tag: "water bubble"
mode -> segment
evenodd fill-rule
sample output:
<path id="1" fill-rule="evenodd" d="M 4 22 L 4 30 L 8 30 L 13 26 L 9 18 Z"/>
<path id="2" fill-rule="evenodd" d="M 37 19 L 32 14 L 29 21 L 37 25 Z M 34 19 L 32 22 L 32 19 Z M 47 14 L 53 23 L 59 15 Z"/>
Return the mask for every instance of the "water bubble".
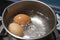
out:
<path id="1" fill-rule="evenodd" d="M 38 27 L 32 23 L 31 23 L 27 25 L 28 27 L 24 34 L 29 36 L 31 38 L 36 38 L 37 36 L 37 38 L 42 36 L 46 34 L 45 29 L 45 27 Z"/>

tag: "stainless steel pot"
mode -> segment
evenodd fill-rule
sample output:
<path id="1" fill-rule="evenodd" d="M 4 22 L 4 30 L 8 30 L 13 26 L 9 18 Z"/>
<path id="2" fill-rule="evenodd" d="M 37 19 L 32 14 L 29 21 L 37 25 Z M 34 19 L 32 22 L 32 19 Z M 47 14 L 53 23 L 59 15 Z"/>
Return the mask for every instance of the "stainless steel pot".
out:
<path id="1" fill-rule="evenodd" d="M 20 37 L 13 34 L 8 30 L 8 26 L 10 22 L 11 19 L 12 21 L 12 19 L 18 12 L 22 12 L 25 13 L 31 17 L 33 23 L 34 23 L 38 26 L 45 27 L 46 29 L 45 28 L 46 32 L 45 30 L 46 34 L 44 36 L 40 37 L 32 38 L 28 38 L 31 39 L 36 39 L 45 37 L 53 32 L 55 28 L 56 24 L 56 17 L 54 11 L 46 4 L 40 1 L 20 1 L 15 3 L 14 3 L 4 9 L 2 16 L 2 24 L 5 30 L 12 36 L 19 39 L 27 39 L 27 38 Z M 35 21 L 37 20 L 33 18 L 37 18 L 39 20 Z"/>

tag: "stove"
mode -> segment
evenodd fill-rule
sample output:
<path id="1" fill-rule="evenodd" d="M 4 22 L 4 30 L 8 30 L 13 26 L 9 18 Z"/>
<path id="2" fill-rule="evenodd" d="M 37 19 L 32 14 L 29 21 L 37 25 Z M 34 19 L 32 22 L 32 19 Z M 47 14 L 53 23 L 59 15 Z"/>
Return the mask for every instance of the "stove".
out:
<path id="1" fill-rule="evenodd" d="M 56 14 L 58 22 L 57 20 L 56 30 L 55 28 L 54 32 L 51 33 L 51 34 L 47 36 L 42 39 L 39 40 L 60 40 L 60 11 L 59 7 L 57 7 L 50 5 L 52 7 Z M 3 29 L 1 21 L 0 20 L 0 40 L 15 40 L 14 38 L 10 38 L 12 37 Z M 4 1 L 0 2 L 0 16 L 1 16 L 4 9 L 4 8 L 13 3 L 12 1 Z M 35 39 L 38 40 L 40 39 Z M 19 40 L 18 38 L 17 40 Z M 1 20 L 1 17 L 0 19 Z"/>

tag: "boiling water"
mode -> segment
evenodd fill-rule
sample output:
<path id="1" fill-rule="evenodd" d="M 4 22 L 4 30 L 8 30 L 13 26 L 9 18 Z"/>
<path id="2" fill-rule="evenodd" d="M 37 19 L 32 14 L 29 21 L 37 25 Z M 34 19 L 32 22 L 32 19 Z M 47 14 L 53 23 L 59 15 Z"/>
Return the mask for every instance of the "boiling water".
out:
<path id="1" fill-rule="evenodd" d="M 34 38 L 43 37 L 41 36 L 45 35 L 45 28 L 43 27 L 44 28 L 40 27 L 36 27 L 35 25 L 31 24 L 32 25 L 28 26 L 28 28 L 25 32 L 24 34 L 26 35 L 23 37 L 30 38 Z"/>
<path id="2" fill-rule="evenodd" d="M 46 30 L 45 26 L 42 21 L 43 20 L 40 20 L 36 17 L 35 17 L 31 18 L 32 23 L 31 21 L 31 23 L 27 25 L 27 29 L 25 30 L 23 38 L 33 38 L 33 39 L 42 37 L 43 36 L 46 34 Z"/>
<path id="3" fill-rule="evenodd" d="M 38 12 L 36 12 L 32 10 L 29 14 L 31 18 L 31 24 L 30 22 L 27 26 L 26 24 L 27 28 L 26 30 L 25 30 L 23 38 L 27 39 L 25 38 L 30 39 L 28 38 L 32 39 L 30 38 L 34 39 L 42 37 L 45 35 L 46 35 L 46 29 L 47 31 L 46 27 L 48 26 L 47 23 L 48 25 L 47 20 L 47 19 L 42 13 Z M 35 12 L 35 13 L 34 14 L 34 12 Z"/>

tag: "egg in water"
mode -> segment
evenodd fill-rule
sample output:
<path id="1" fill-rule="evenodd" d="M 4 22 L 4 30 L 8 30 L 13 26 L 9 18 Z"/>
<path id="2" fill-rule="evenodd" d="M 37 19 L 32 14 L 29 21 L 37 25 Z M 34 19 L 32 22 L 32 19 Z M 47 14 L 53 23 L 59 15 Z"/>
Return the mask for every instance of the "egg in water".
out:
<path id="1" fill-rule="evenodd" d="M 19 36 L 23 36 L 24 35 L 23 31 L 24 31 L 22 27 L 20 27 L 22 26 L 16 23 L 10 23 L 8 27 L 9 31 L 15 35 Z"/>
<path id="2" fill-rule="evenodd" d="M 19 14 L 15 16 L 13 20 L 15 23 L 20 24 L 28 24 L 31 20 L 29 16 L 25 14 Z"/>

